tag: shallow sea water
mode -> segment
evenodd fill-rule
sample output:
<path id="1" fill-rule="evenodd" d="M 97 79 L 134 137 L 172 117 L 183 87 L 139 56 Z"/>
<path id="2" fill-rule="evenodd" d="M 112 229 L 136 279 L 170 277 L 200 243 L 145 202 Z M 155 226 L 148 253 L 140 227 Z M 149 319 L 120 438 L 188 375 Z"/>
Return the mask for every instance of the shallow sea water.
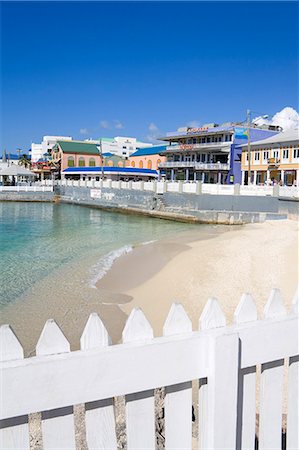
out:
<path id="1" fill-rule="evenodd" d="M 198 225 L 187 224 L 138 216 L 119 214 L 73 205 L 44 203 L 2 202 L 0 206 L 0 307 L 15 301 L 23 296 L 30 294 L 30 290 L 36 285 L 53 274 L 52 283 L 71 283 L 71 279 L 62 277 L 63 271 L 69 272 L 70 267 L 84 261 L 84 267 L 80 264 L 80 282 L 89 287 L 94 287 L 96 282 L 108 271 L 116 258 L 130 251 L 135 246 L 148 242 L 172 236 L 176 236 L 184 231 L 198 229 Z"/>

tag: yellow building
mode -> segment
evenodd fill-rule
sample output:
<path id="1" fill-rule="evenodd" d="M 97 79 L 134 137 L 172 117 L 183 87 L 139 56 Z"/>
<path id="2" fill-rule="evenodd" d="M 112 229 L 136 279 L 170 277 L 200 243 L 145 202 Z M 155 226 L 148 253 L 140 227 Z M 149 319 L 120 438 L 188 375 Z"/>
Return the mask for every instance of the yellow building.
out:
<path id="1" fill-rule="evenodd" d="M 299 130 L 289 130 L 262 140 L 253 142 L 250 147 L 250 163 L 251 183 L 256 185 L 277 183 L 290 186 L 295 185 L 299 186 Z M 248 159 L 248 144 L 242 145 L 242 158 L 241 162 L 242 178 L 242 184 L 248 184 L 248 172 L 249 168 Z"/>

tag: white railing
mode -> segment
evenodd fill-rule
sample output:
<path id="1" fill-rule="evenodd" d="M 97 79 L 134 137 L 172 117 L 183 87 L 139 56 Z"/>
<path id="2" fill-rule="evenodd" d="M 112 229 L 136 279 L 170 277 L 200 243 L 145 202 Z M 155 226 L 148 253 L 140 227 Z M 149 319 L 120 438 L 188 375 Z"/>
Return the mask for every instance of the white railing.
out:
<path id="1" fill-rule="evenodd" d="M 159 193 L 173 192 L 176 193 L 192 193 L 203 194 L 226 195 L 234 195 L 234 194 L 250 196 L 272 196 L 299 199 L 299 186 L 281 186 L 277 185 L 273 186 L 261 185 L 231 185 L 204 183 L 197 181 L 184 182 L 180 181 L 117 181 L 105 180 L 101 181 L 89 180 L 73 180 L 63 179 L 55 183 L 61 186 L 75 187 L 104 188 L 123 189 L 144 190 Z M 53 186 L 46 184 L 36 183 L 31 186 L 0 186 L 0 191 L 26 191 L 41 192 L 53 191 Z"/>
<path id="2" fill-rule="evenodd" d="M 203 184 L 202 187 L 202 193 L 207 194 L 226 195 L 234 195 L 234 185 L 211 184 Z"/>
<path id="3" fill-rule="evenodd" d="M 230 168 L 229 164 L 223 163 L 205 163 L 193 161 L 187 162 L 189 161 L 180 161 L 182 162 L 174 161 L 166 161 L 168 162 L 163 162 L 159 163 L 159 168 L 175 168 L 179 167 L 186 168 L 191 167 L 189 168 L 194 168 L 197 170 L 221 170 L 228 171 Z"/>
<path id="4" fill-rule="evenodd" d="M 51 186 L 31 185 L 33 186 L 28 185 L 25 186 L 0 186 L 0 192 L 51 192 L 53 191 L 53 187 Z"/>
<path id="5" fill-rule="evenodd" d="M 151 326 L 140 309 L 132 310 L 122 333 L 122 344 L 112 345 L 105 327 L 96 314 L 90 315 L 80 340 L 81 350 L 70 352 L 70 345 L 60 329 L 53 320 L 47 320 L 36 346 L 36 356 L 24 359 L 22 347 L 9 325 L 0 327 L 1 410 L 0 448 L 29 450 L 29 433 L 28 414 L 41 412 L 42 443 L 45 449 L 75 449 L 75 433 L 73 405 L 84 404 L 84 416 L 80 428 L 86 430 L 87 448 L 92 449 L 116 449 L 118 439 L 114 409 L 114 397 L 125 395 L 126 449 L 155 449 L 155 389 L 165 387 L 164 418 L 161 427 L 166 449 L 192 449 L 192 402 L 199 426 L 198 440 L 201 450 L 242 450 L 255 448 L 256 430 L 256 413 L 259 417 L 258 439 L 260 449 L 280 449 L 282 436 L 283 392 L 287 387 L 287 449 L 298 449 L 298 363 L 298 294 L 294 299 L 291 311 L 287 312 L 283 304 L 279 290 L 273 289 L 265 307 L 262 320 L 257 320 L 257 309 L 250 294 L 243 295 L 234 315 L 234 323 L 229 327 L 216 299 L 209 299 L 199 319 L 200 331 L 192 331 L 192 324 L 181 304 L 173 304 L 163 327 L 163 337 L 154 338 Z M 193 384 L 199 395 L 198 407 L 192 400 L 192 380 L 200 380 Z M 261 365 L 259 403 L 256 407 L 256 386 Z M 288 369 L 286 386 L 284 382 L 285 365 Z M 158 417 L 162 417 L 161 404 Z"/>
<path id="6" fill-rule="evenodd" d="M 188 151 L 204 149 L 206 147 L 221 147 L 219 148 L 227 147 L 229 152 L 229 150 L 230 146 L 232 142 L 233 141 L 229 141 L 225 142 L 211 142 L 191 144 L 186 144 L 188 143 L 182 144 L 178 144 L 167 146 L 166 149 L 168 151 L 184 151 L 184 150 Z"/>

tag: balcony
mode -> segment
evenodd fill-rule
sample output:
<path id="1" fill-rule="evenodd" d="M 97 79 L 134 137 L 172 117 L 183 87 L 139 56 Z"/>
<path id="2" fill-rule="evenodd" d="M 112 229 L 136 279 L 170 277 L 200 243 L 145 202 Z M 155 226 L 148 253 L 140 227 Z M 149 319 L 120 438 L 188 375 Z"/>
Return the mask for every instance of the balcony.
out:
<path id="1" fill-rule="evenodd" d="M 268 158 L 268 160 L 267 161 L 269 166 L 276 166 L 280 164 L 280 159 L 278 158 Z"/>
<path id="2" fill-rule="evenodd" d="M 230 149 L 231 141 L 227 142 L 212 142 L 208 143 L 186 144 L 178 144 L 167 146 L 166 149 L 167 152 L 174 151 L 185 151 L 202 150 L 206 148 L 213 149 L 211 148 L 219 149 L 219 148 L 223 151 L 229 151 Z"/>
<path id="3" fill-rule="evenodd" d="M 225 163 L 202 163 L 193 161 L 187 162 L 189 161 L 176 162 L 178 161 L 168 161 L 159 164 L 159 168 L 192 168 L 196 170 L 220 170 L 227 171 L 230 169 L 229 164 Z"/>

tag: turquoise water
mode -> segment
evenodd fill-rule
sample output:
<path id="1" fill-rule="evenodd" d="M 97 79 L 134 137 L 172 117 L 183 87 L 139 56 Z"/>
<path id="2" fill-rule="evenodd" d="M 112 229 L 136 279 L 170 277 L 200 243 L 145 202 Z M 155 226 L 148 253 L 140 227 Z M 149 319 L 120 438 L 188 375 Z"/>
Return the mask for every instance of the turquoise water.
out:
<path id="1" fill-rule="evenodd" d="M 185 224 L 136 216 L 113 213 L 72 205 L 68 205 L 41 203 L 26 203 L 2 202 L 0 206 L 0 305 L 4 305 L 18 299 L 23 294 L 29 290 L 38 282 L 57 270 L 61 271 L 73 262 L 86 258 L 96 262 L 100 257 L 104 258 L 93 267 L 93 274 L 89 283 L 96 281 L 111 265 L 116 257 L 130 250 L 132 246 L 145 242 L 159 239 L 191 229 L 197 225 Z"/>

